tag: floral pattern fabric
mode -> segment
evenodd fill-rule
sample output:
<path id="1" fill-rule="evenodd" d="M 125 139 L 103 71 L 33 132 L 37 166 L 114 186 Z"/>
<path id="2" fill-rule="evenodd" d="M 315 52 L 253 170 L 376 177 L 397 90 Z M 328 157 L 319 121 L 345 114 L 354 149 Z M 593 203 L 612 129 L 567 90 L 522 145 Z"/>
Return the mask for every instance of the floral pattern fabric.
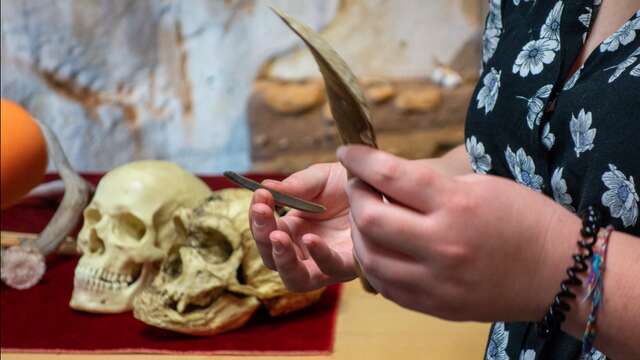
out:
<path id="1" fill-rule="evenodd" d="M 467 117 L 465 132 L 465 145 L 471 166 L 476 173 L 503 176 L 549 197 L 570 211 L 580 213 L 590 205 L 599 205 L 616 230 L 640 236 L 640 97 L 640 8 L 616 31 L 600 43 L 577 70 L 571 70 L 598 14 L 600 0 L 489 0 L 489 9 L 483 37 L 481 74 Z M 535 325 L 529 322 L 500 322 L 493 325 L 486 351 L 485 359 L 550 359 L 569 360 L 578 359 L 581 347 L 580 341 L 561 331 L 545 342 L 536 336 Z M 606 355 L 594 349 L 586 359 L 605 360 Z"/>

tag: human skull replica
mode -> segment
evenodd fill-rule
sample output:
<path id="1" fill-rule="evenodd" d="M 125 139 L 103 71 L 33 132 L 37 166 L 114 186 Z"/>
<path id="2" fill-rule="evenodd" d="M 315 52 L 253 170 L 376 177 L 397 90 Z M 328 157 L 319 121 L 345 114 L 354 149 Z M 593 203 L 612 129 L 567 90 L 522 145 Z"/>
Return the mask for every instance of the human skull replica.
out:
<path id="1" fill-rule="evenodd" d="M 287 291 L 277 273 L 265 267 L 261 260 L 249 229 L 248 212 L 250 204 L 251 192 L 240 189 L 228 189 L 215 192 L 204 204 L 194 209 L 185 208 L 177 211 L 174 219 L 178 233 L 186 238 L 173 247 L 164 261 L 158 274 L 151 284 L 134 301 L 134 316 L 147 324 L 166 329 L 194 335 L 212 335 L 240 327 L 248 321 L 262 302 L 273 316 L 288 313 L 305 307 L 317 301 L 322 293 L 322 289 L 314 292 L 295 294 Z"/>
<path id="2" fill-rule="evenodd" d="M 78 245 L 82 255 L 75 270 L 74 287 L 70 305 L 73 309 L 99 313 L 117 313 L 130 310 L 135 296 L 146 287 L 157 273 L 160 262 L 179 240 L 174 227 L 173 215 L 177 208 L 198 206 L 212 193 L 206 184 L 174 163 L 162 161 L 140 161 L 127 164 L 114 169 L 105 175 L 98 184 L 94 197 L 84 211 L 84 224 L 78 236 Z"/>

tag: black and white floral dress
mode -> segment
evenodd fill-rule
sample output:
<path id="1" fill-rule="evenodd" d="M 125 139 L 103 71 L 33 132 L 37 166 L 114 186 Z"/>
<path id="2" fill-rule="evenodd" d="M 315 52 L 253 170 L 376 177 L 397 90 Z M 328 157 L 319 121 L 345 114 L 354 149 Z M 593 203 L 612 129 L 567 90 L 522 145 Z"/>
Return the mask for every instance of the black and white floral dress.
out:
<path id="1" fill-rule="evenodd" d="M 482 70 L 479 83 L 473 95 L 467 117 L 465 138 L 468 155 L 474 171 L 511 178 L 518 183 L 549 196 L 573 212 L 579 212 L 594 203 L 607 211 L 612 223 L 618 231 L 640 236 L 639 204 L 640 160 L 640 9 L 615 33 L 602 42 L 571 77 L 566 79 L 583 45 L 593 20 L 597 15 L 601 0 L 491 0 L 483 40 Z M 578 359 L 582 343 L 562 332 L 544 342 L 538 338 L 533 323 L 498 323 L 493 324 L 486 351 L 486 359 L 506 360 L 559 359 Z M 590 359 L 606 359 L 605 355 L 595 349 L 590 355 Z"/>

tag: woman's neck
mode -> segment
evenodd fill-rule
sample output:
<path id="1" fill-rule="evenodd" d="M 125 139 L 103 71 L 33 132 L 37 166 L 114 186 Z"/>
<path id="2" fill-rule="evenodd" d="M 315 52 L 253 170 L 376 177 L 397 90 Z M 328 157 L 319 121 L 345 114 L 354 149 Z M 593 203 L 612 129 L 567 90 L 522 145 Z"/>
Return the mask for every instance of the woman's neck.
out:
<path id="1" fill-rule="evenodd" d="M 620 28 L 633 14 L 640 9 L 640 0 L 603 0 L 597 15 L 595 18 L 585 43 L 572 69 L 571 73 L 584 64 L 589 55 L 607 38 Z"/>

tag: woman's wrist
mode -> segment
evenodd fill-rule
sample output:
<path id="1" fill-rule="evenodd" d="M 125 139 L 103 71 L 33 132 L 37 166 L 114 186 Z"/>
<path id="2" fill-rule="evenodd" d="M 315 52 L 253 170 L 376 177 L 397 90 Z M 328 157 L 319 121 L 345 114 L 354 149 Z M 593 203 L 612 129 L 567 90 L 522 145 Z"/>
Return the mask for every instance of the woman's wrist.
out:
<path id="1" fill-rule="evenodd" d="M 531 294 L 531 308 L 530 319 L 535 322 L 540 320 L 546 313 L 560 288 L 560 284 L 567 276 L 566 269 L 573 264 L 572 255 L 578 251 L 577 241 L 580 237 L 580 230 L 582 223 L 579 217 L 558 205 L 547 222 L 548 226 L 538 235 L 543 239 L 538 243 L 543 245 L 542 256 L 539 262 L 537 274 L 532 275 Z"/>
<path id="2" fill-rule="evenodd" d="M 637 301 L 640 297 L 640 290 L 635 279 L 635 275 L 639 270 L 640 246 L 638 246 L 638 238 L 614 230 L 609 241 L 609 248 L 605 265 L 606 269 L 603 274 L 603 301 L 598 316 L 598 334 L 594 344 L 598 349 L 617 359 L 632 358 L 628 354 L 638 354 L 640 350 L 637 340 L 640 336 L 639 324 L 640 316 L 640 309 L 637 305 Z M 591 301 L 581 301 L 587 293 L 587 288 L 584 286 L 576 290 L 576 298 L 569 302 L 571 310 L 567 315 L 567 320 L 563 325 L 562 330 L 578 339 L 582 337 L 591 308 Z"/>
<path id="3" fill-rule="evenodd" d="M 602 306 L 598 314 L 598 334 L 595 341 L 595 347 L 616 358 L 623 358 L 627 355 L 640 350 L 635 340 L 640 334 L 637 324 L 640 317 L 640 311 L 635 304 L 640 296 L 640 290 L 633 283 L 631 274 L 637 273 L 639 265 L 637 261 L 640 256 L 640 248 L 635 237 L 615 231 L 610 236 L 608 253 L 603 277 L 604 293 Z M 560 288 L 560 284 L 567 276 L 566 269 L 573 264 L 572 255 L 579 252 L 577 242 L 581 237 L 582 219 L 565 209 L 560 209 L 554 213 L 542 239 L 544 250 L 538 267 L 539 274 L 533 278 L 530 288 L 530 311 L 527 316 L 531 321 L 537 322 L 544 316 Z M 577 296 L 572 299 L 565 299 L 570 308 L 565 314 L 567 319 L 561 324 L 561 330 L 579 340 L 582 339 L 591 309 L 591 300 L 583 301 L 587 293 L 587 275 L 581 274 L 582 285 L 571 286 L 571 291 Z M 599 238 L 595 246 L 600 247 L 604 239 Z"/>

